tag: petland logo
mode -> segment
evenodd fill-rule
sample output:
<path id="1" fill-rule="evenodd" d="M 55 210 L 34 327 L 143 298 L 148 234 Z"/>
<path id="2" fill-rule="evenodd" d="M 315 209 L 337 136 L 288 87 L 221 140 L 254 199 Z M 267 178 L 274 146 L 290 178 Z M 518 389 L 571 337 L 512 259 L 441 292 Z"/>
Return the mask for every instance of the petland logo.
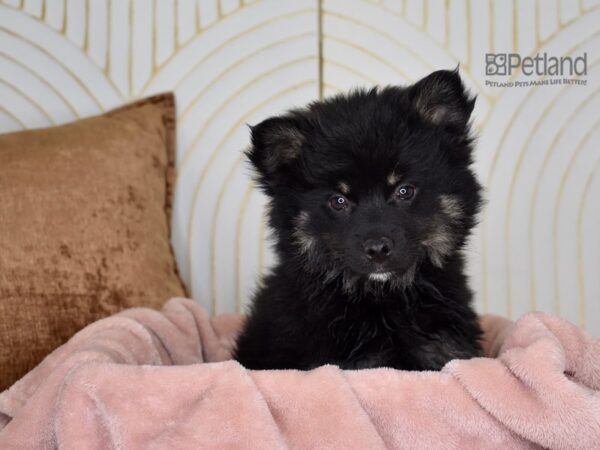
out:
<path id="1" fill-rule="evenodd" d="M 569 84 L 586 85 L 588 80 L 579 78 L 587 75 L 587 52 L 580 56 L 570 56 L 560 57 L 550 56 L 546 53 L 538 54 L 534 57 L 523 57 L 516 53 L 485 53 L 486 65 L 486 75 L 495 77 L 506 76 L 510 77 L 514 74 L 521 74 L 527 77 L 539 77 L 543 79 L 511 81 L 500 81 L 486 80 L 486 86 L 497 87 L 519 87 Z"/>

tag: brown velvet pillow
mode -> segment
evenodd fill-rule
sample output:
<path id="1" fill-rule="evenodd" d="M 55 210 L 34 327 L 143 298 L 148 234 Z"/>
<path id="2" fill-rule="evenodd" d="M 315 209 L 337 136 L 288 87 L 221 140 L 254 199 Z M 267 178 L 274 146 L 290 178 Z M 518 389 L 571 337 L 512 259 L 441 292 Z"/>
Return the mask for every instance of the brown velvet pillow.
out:
<path id="1" fill-rule="evenodd" d="M 174 99 L 170 93 L 146 99 L 97 117 L 58 127 L 0 135 L 0 391 L 9 386 L 85 325 L 125 308 L 136 306 L 159 307 L 171 296 L 185 296 L 185 290 L 178 276 L 169 238 L 169 228 L 175 145 L 175 122 Z"/>

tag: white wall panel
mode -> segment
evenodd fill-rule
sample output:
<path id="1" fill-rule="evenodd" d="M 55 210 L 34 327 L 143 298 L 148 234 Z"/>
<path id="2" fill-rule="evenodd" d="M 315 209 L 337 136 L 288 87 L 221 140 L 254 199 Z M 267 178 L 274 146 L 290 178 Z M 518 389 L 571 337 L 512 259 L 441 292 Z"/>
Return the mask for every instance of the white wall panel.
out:
<path id="1" fill-rule="evenodd" d="M 515 317 L 533 308 L 558 313 L 600 335 L 600 211 L 597 207 L 600 192 L 599 69 L 598 63 L 600 4 L 598 0 L 567 1 L 563 0 L 255 0 L 0 0 L 0 132 L 62 123 L 101 112 L 128 101 L 162 91 L 174 90 L 178 101 L 178 173 L 173 221 L 173 242 L 181 272 L 195 299 L 217 312 L 242 310 L 259 277 L 273 262 L 263 218 L 265 198 L 254 188 L 241 154 L 248 142 L 248 124 L 314 99 L 356 87 L 411 82 L 436 69 L 460 66 L 469 87 L 479 95 L 473 119 L 479 135 L 475 168 L 487 189 L 487 207 L 468 249 L 468 262 L 479 310 Z M 524 56 L 546 51 L 557 56 L 588 54 L 587 87 L 562 85 L 518 89 L 485 87 L 485 52 L 518 52 Z"/>

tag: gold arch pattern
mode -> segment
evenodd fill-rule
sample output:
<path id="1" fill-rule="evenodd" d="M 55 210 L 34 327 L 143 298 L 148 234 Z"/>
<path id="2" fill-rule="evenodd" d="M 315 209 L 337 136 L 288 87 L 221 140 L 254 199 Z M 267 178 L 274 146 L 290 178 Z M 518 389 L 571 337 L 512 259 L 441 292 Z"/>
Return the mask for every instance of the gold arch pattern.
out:
<path id="1" fill-rule="evenodd" d="M 216 244 L 215 233 L 217 226 L 217 221 L 222 205 L 222 200 L 224 193 L 227 188 L 227 181 L 230 180 L 233 174 L 239 167 L 243 160 L 242 154 L 236 158 L 234 163 L 225 177 L 218 194 L 215 211 L 212 215 L 210 258 L 211 262 L 211 281 L 213 308 L 217 311 L 218 299 L 218 295 L 216 285 L 216 278 L 217 269 L 215 265 Z M 263 108 L 275 99 L 300 88 L 317 84 L 315 79 L 296 84 L 281 90 L 261 101 L 255 106 L 244 114 L 228 131 L 217 145 L 217 149 L 221 147 L 239 127 L 243 125 L 247 119 L 253 116 L 256 112 Z M 194 200 L 194 205 L 198 204 L 197 199 L 200 188 L 200 183 L 195 191 Z"/>
<path id="2" fill-rule="evenodd" d="M 558 215 L 560 204 L 562 198 L 566 183 L 572 171 L 574 163 L 579 155 L 581 150 L 589 141 L 594 132 L 597 132 L 597 129 L 600 124 L 600 120 L 597 120 L 592 128 L 589 129 L 577 144 L 561 177 L 559 185 L 559 194 L 555 200 L 555 204 L 552 225 L 553 241 L 554 253 L 557 254 L 557 248 L 558 234 L 557 230 L 558 226 Z M 556 313 L 560 314 L 559 286 L 560 276 L 558 266 L 558 257 L 553 260 L 555 279 Z M 579 287 L 579 293 L 578 298 L 580 323 L 583 327 L 585 323 L 583 311 L 584 309 L 583 290 L 582 288 L 583 280 Z M 575 244 L 578 252 L 580 247 L 577 241 L 581 240 L 577 234 Z M 582 272 L 578 268 L 578 278 L 582 278 Z"/>
<path id="3" fill-rule="evenodd" d="M 32 105 L 34 109 L 40 113 L 47 120 L 50 125 L 56 125 L 56 123 L 47 111 L 40 105 L 30 96 L 16 85 L 5 79 L 0 79 L 0 86 L 4 86 L 13 91 L 19 97 L 23 99 L 28 103 Z"/>
<path id="4" fill-rule="evenodd" d="M 539 90 L 539 85 L 530 89 L 527 94 L 521 97 L 518 102 L 511 111 L 508 123 L 503 129 L 500 137 L 493 152 L 493 157 L 490 165 L 484 175 L 484 186 L 491 186 L 495 176 L 506 176 L 506 174 L 500 173 L 497 169 L 498 162 L 505 147 L 505 141 L 510 131 L 514 129 L 519 112 L 531 97 L 533 93 Z M 490 241 L 490 237 L 486 235 L 488 213 L 484 212 L 482 219 L 481 229 L 482 240 L 481 244 L 482 264 L 482 268 L 481 272 L 483 281 L 482 293 L 483 297 L 483 307 L 484 311 L 488 311 L 488 300 L 489 290 L 487 284 L 488 271 L 486 266 L 487 256 L 486 244 Z M 591 41 L 597 38 L 600 32 L 595 32 L 589 37 L 585 38 L 572 48 L 568 50 L 565 54 L 572 54 Z M 504 313 L 512 318 L 512 303 L 511 294 L 509 293 L 505 301 L 506 307 Z M 576 29 L 577 19 L 573 19 L 563 26 L 566 28 L 565 33 L 574 32 L 571 28 Z M 555 33 L 545 40 L 546 45 L 561 37 L 560 33 Z M 544 46 L 535 50 L 531 55 L 544 50 Z M 512 173 L 508 176 L 512 179 L 518 174 Z M 597 8 L 592 8 L 590 14 L 599 10 Z M 516 74 L 509 80 L 514 81 L 518 75 Z M 519 154 L 519 161 L 523 156 L 523 154 Z M 505 231 L 504 240 L 508 237 Z M 510 211 L 509 207 L 506 212 Z"/>
<path id="5" fill-rule="evenodd" d="M 521 167 L 528 149 L 531 145 L 532 140 L 538 131 L 540 126 L 561 97 L 562 92 L 569 87 L 562 87 L 558 93 L 553 93 L 555 96 L 548 106 L 542 110 L 542 112 L 536 119 L 527 138 L 519 152 L 515 167 L 509 176 L 510 179 L 507 193 L 508 203 L 510 205 L 515 194 L 514 189 L 518 178 L 521 174 Z M 506 262 L 507 269 L 506 274 L 507 296 L 507 313 L 511 318 L 512 312 L 511 278 L 509 270 L 511 249 L 510 244 L 510 227 L 511 217 L 513 212 L 511 208 L 507 208 L 507 210 L 504 222 L 505 250 L 507 255 Z M 531 302 L 531 309 L 536 310 L 535 291 L 530 294 Z M 586 104 L 599 92 L 596 88 L 582 104 Z M 530 96 L 539 91 L 539 87 L 534 87 L 531 91 Z M 535 284 L 534 275 L 533 271 L 531 274 L 531 286 Z M 597 61 L 595 61 L 590 65 L 590 69 L 596 65 Z M 559 303 L 557 300 L 557 314 L 559 311 Z M 515 114 L 521 109 L 522 103 L 519 107 Z M 503 139 L 507 136 L 503 133 Z M 579 45 L 574 49 L 579 49 Z M 509 127 L 505 131 L 509 132 Z M 573 55 L 573 52 L 568 53 Z"/>
<path id="6" fill-rule="evenodd" d="M 57 88 L 49 83 L 46 79 L 36 72 L 32 71 L 24 64 L 9 54 L 3 51 L 0 51 L 0 57 L 4 58 L 8 60 L 12 63 L 20 67 L 23 71 L 28 73 L 39 81 L 40 83 L 45 85 L 50 90 L 58 97 L 62 100 L 68 109 L 70 110 L 74 117 L 78 118 L 79 117 L 72 103 Z"/>
<path id="7" fill-rule="evenodd" d="M 219 106 L 213 113 L 210 120 L 204 124 L 200 132 L 198 132 L 187 149 L 182 161 L 180 167 L 184 167 L 187 161 L 185 155 L 189 154 L 191 148 L 197 145 L 202 135 L 202 131 L 209 127 L 214 119 L 218 117 L 224 109 L 236 100 L 239 95 L 255 84 L 274 75 L 284 68 L 294 64 L 310 61 L 312 58 L 310 56 L 299 58 L 280 64 L 269 70 L 261 73 L 259 76 L 248 81 L 225 100 Z M 220 145 L 217 145 L 210 155 L 199 176 L 194 189 L 192 204 L 192 218 L 194 213 L 194 205 L 208 173 L 215 160 L 219 156 Z M 188 231 L 190 237 L 193 236 L 193 224 L 191 221 Z M 222 144 L 224 139 L 228 137 L 226 134 L 219 144 Z M 240 123 L 238 126 L 244 124 Z"/>
<path id="8" fill-rule="evenodd" d="M 533 219 L 535 206 L 539 195 L 540 185 L 540 180 L 553 153 L 557 143 L 560 139 L 565 129 L 567 124 L 571 122 L 598 94 L 598 88 L 593 93 L 576 107 L 565 119 L 562 125 L 556 131 L 556 135 L 547 151 L 544 155 L 544 158 L 535 182 L 532 197 L 531 205 L 529 209 L 528 221 L 529 225 L 528 229 L 529 243 L 528 241 L 530 258 L 529 265 L 532 276 L 530 280 L 531 298 L 531 310 L 537 310 L 535 295 L 535 286 L 533 272 L 535 262 L 533 257 L 534 253 L 532 246 L 534 229 Z M 559 304 L 555 310 L 559 310 Z"/>
<path id="9" fill-rule="evenodd" d="M 583 243 L 582 230 L 583 216 L 587 209 L 585 207 L 588 201 L 593 183 L 600 170 L 600 157 L 586 180 L 583 196 L 582 197 L 578 207 L 577 220 L 577 237 L 576 241 L 577 251 L 577 267 L 579 291 L 579 324 L 582 328 L 586 326 L 585 302 L 586 297 L 585 292 L 584 272 L 583 263 Z"/>
<path id="10" fill-rule="evenodd" d="M 0 106 L 0 111 L 21 127 L 18 129 L 23 129 L 27 128 L 24 122 L 20 119 L 12 112 L 6 108 L 1 105 Z"/>

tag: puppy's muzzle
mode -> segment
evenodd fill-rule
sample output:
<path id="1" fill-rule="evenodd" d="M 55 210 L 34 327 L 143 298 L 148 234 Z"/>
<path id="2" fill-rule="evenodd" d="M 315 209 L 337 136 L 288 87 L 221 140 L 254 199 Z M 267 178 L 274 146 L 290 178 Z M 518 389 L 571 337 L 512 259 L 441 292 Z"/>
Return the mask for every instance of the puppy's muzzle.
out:
<path id="1" fill-rule="evenodd" d="M 363 249 L 368 259 L 373 262 L 379 264 L 385 262 L 391 254 L 394 248 L 394 244 L 392 240 L 387 237 L 383 236 L 375 239 L 367 239 L 363 244 Z"/>

